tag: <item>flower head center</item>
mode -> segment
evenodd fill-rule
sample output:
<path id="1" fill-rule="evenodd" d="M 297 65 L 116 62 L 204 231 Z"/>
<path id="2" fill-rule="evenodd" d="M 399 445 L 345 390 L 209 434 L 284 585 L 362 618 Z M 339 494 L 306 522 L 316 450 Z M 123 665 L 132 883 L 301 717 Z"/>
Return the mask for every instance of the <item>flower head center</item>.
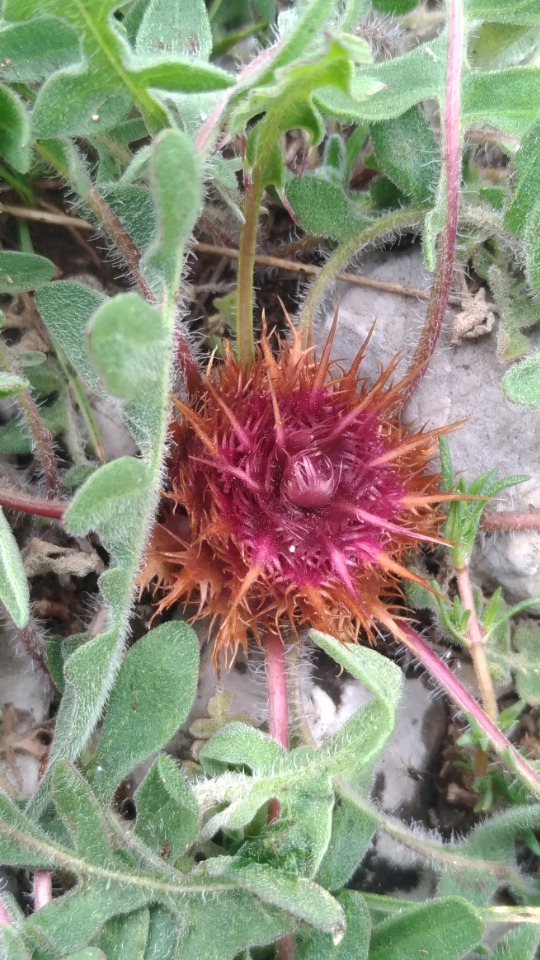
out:
<path id="1" fill-rule="evenodd" d="M 335 493 L 338 481 L 334 467 L 328 456 L 318 451 L 312 453 L 303 452 L 294 456 L 284 472 L 281 490 L 282 496 L 292 504 L 305 509 L 315 509 L 326 505 Z"/>

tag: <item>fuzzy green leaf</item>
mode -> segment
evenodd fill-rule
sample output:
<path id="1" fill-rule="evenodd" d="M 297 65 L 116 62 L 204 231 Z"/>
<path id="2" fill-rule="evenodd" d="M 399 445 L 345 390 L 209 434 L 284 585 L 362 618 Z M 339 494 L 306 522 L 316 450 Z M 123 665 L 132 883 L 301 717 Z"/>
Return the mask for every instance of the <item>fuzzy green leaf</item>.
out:
<path id="1" fill-rule="evenodd" d="M 117 553 L 130 555 L 129 539 L 132 534 L 134 524 L 138 523 L 147 497 L 150 480 L 147 466 L 143 461 L 130 457 L 123 457 L 103 466 L 92 475 L 80 489 L 69 507 L 65 519 L 67 528 L 74 534 L 85 535 L 91 531 L 100 530 L 110 549 Z"/>
<path id="2" fill-rule="evenodd" d="M 42 139 L 73 136 L 91 136 L 97 133 L 111 129 L 129 113 L 130 100 L 124 93 L 118 92 L 118 88 L 99 84 L 99 77 L 89 70 L 81 72 L 80 68 L 68 68 L 52 75 L 41 88 L 34 109 L 32 120 L 33 135 L 37 139 Z"/>
<path id="3" fill-rule="evenodd" d="M 14 622 L 20 628 L 25 627 L 28 622 L 30 611 L 29 606 L 30 600 L 27 579 L 18 547 L 10 526 L 1 508 L 0 509 L 0 599 Z"/>
<path id="4" fill-rule="evenodd" d="M 313 932 L 298 953 L 298 960 L 367 960 L 369 952 L 370 931 L 371 925 L 368 909 L 363 898 L 360 893 L 350 890 L 345 890 L 336 898 L 344 910 L 346 922 L 346 931 L 342 939 L 336 944 L 329 933 Z"/>
<path id="5" fill-rule="evenodd" d="M 14 294 L 38 289 L 51 280 L 55 270 L 54 264 L 46 258 L 33 254 L 11 251 L 1 251 L 0 256 L 0 293 Z"/>
<path id="6" fill-rule="evenodd" d="M 287 198 L 293 209 L 299 225 L 309 234 L 345 242 L 357 234 L 369 222 L 367 218 L 361 218 L 357 213 L 347 193 L 341 184 L 337 183 L 320 173 L 314 173 L 291 179 L 287 187 Z"/>
<path id="7" fill-rule="evenodd" d="M 154 143 L 150 165 L 152 192 L 156 209 L 158 229 L 156 240 L 148 251 L 145 258 L 152 269 L 159 270 L 169 296 L 174 296 L 179 286 L 184 246 L 193 228 L 202 200 L 202 191 L 198 171 L 200 164 L 186 135 L 179 130 L 168 130 L 161 134 Z"/>
<path id="8" fill-rule="evenodd" d="M 347 884 L 363 859 L 369 848 L 378 825 L 376 819 L 360 812 L 357 807 L 350 803 L 342 796 L 333 811 L 332 831 L 330 841 L 316 877 L 318 883 L 332 891 L 339 890 Z"/>
<path id="9" fill-rule="evenodd" d="M 190 898 L 185 905 L 179 952 L 174 955 L 174 960 L 179 956 L 183 960 L 232 960 L 251 947 L 272 943 L 288 932 L 294 930 L 296 923 L 292 917 L 266 903 L 260 903 L 243 889 L 205 897 Z M 162 960 L 162 954 L 156 953 L 155 960 Z"/>
<path id="10" fill-rule="evenodd" d="M 515 672 L 516 684 L 518 696 L 527 703 L 534 706 L 540 706 L 540 627 L 537 622 L 529 619 L 519 620 L 513 631 L 513 643 L 517 653 L 513 658 L 513 668 Z"/>
<path id="11" fill-rule="evenodd" d="M 2 955 L 5 960 L 33 960 L 26 947 L 23 937 L 13 926 L 6 924 L 2 926 L 0 933 L 0 941 L 2 948 Z"/>
<path id="12" fill-rule="evenodd" d="M 372 933 L 369 956 L 370 960 L 416 960 L 425 953 L 428 957 L 436 957 L 440 960 L 459 960 L 480 941 L 483 931 L 483 925 L 476 913 L 466 900 L 457 897 L 435 900 L 412 908 L 379 924 Z"/>
<path id="13" fill-rule="evenodd" d="M 99 795 L 109 799 L 123 777 L 165 744 L 187 717 L 197 689 L 199 654 L 198 640 L 193 630 L 185 623 L 171 622 L 153 629 L 134 646 L 124 658 L 109 699 L 98 749 L 90 769 L 92 780 Z"/>
<path id="14" fill-rule="evenodd" d="M 30 138 L 30 124 L 27 112 L 23 103 L 17 95 L 9 88 L 0 84 L 0 155 L 13 167 L 24 174 L 29 170 L 31 163 Z"/>
<path id="15" fill-rule="evenodd" d="M 178 922 L 178 917 L 159 905 L 151 907 L 150 914 L 148 935 L 144 957 L 144 960 L 178 960 L 179 954 L 179 942 L 182 932 L 185 932 Z"/>
<path id="16" fill-rule="evenodd" d="M 101 808 L 87 783 L 74 767 L 63 762 L 56 765 L 52 777 L 52 796 L 58 814 L 67 830 L 76 853 L 88 863 L 105 864 L 110 859 L 111 851 L 108 834 L 108 827 Z"/>
<path id="17" fill-rule="evenodd" d="M 146 6 L 136 37 L 135 48 L 138 54 L 163 56 L 170 55 L 190 57 L 205 61 L 209 59 L 212 48 L 212 34 L 207 12 L 203 0 L 190 0 L 189 4 L 179 5 L 176 0 L 151 0 Z"/>
<path id="18" fill-rule="evenodd" d="M 438 164 L 438 150 L 433 133 L 419 108 L 413 107 L 397 118 L 371 125 L 370 132 L 372 142 L 379 167 L 393 183 L 417 205 L 421 205 L 433 200 L 437 182 Z"/>
<path id="19" fill-rule="evenodd" d="M 80 48 L 77 33 L 63 20 L 57 17 L 44 16 L 24 23 L 7 26 L 0 30 L 0 74 L 3 80 L 14 83 L 34 83 L 50 76 L 55 70 L 77 62 L 80 58 Z"/>
<path id="20" fill-rule="evenodd" d="M 150 919 L 149 910 L 145 908 L 133 912 L 123 917 L 115 917 L 106 923 L 100 938 L 99 944 L 103 951 L 103 956 L 110 960 L 146 960 L 146 949 L 148 938 Z"/>
<path id="21" fill-rule="evenodd" d="M 499 0 L 495 3 L 491 0 L 465 0 L 464 8 L 465 14 L 470 20 L 486 20 L 493 22 L 508 24 L 520 24 L 534 26 L 540 24 L 540 3 L 536 0 Z"/>
<path id="22" fill-rule="evenodd" d="M 24 867 L 25 869 L 40 868 L 48 869 L 52 868 L 55 862 L 55 856 L 48 837 L 27 818 L 13 801 L 0 792 L 0 862 L 6 866 Z"/>
<path id="23" fill-rule="evenodd" d="M 160 755 L 156 759 L 135 794 L 135 800 L 137 815 L 135 833 L 149 848 L 174 861 L 194 840 L 197 832 L 198 818 L 197 804 L 190 786 L 172 759 L 165 755 Z"/>
<path id="24" fill-rule="evenodd" d="M 505 214 L 505 222 L 508 228 L 519 236 L 524 227 L 532 206 L 540 199 L 540 126 L 535 126 L 522 140 L 514 160 L 514 174 L 509 204 Z"/>
<path id="25" fill-rule="evenodd" d="M 103 385 L 89 359 L 86 344 L 88 325 L 92 316 L 104 303 L 106 299 L 103 294 L 85 285 L 71 281 L 57 281 L 42 288 L 36 295 L 36 304 L 45 323 L 75 369 L 91 389 L 98 394 L 104 395 Z"/>
<path id="26" fill-rule="evenodd" d="M 530 129 L 540 116 L 540 69 L 536 67 L 525 67 L 519 66 L 488 72 L 475 71 L 464 75 L 462 110 L 463 121 L 468 125 L 479 123 L 489 123 L 502 131 L 519 137 Z"/>
<path id="27" fill-rule="evenodd" d="M 89 328 L 90 349 L 108 390 L 115 396 L 130 399 L 152 391 L 162 377 L 163 354 L 167 347 L 167 336 L 160 313 L 134 292 L 119 295 L 103 304 L 94 316 Z"/>
<path id="28" fill-rule="evenodd" d="M 490 955 L 490 960 L 534 960 L 537 956 L 537 949 L 540 942 L 540 931 L 537 925 L 530 925 L 524 924 L 509 931 L 494 947 Z"/>
<path id="29" fill-rule="evenodd" d="M 510 400 L 516 403 L 535 407 L 540 406 L 540 350 L 536 352 L 511 368 L 505 375 L 502 382 L 503 391 Z"/>

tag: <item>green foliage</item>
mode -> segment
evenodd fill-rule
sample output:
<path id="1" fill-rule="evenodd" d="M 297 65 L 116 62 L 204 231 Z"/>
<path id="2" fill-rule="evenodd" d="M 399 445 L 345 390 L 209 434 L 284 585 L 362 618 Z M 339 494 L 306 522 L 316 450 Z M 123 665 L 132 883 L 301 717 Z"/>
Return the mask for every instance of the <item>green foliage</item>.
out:
<path id="1" fill-rule="evenodd" d="M 362 243 L 377 243 L 424 222 L 423 244 L 427 266 L 434 267 L 447 224 L 445 134 L 431 118 L 444 115 L 448 61 L 448 28 L 403 46 L 393 20 L 371 14 L 371 9 L 400 18 L 408 30 L 426 9 L 412 0 L 301 0 L 285 7 L 270 0 L 189 0 L 2 0 L 0 33 L 0 177 L 19 205 L 40 213 L 43 177 L 62 178 L 84 217 L 124 263 L 134 289 L 111 296 L 75 279 L 52 280 L 66 268 L 32 251 L 32 237 L 23 218 L 13 234 L 20 249 L 0 251 L 0 293 L 4 298 L 31 291 L 51 342 L 51 354 L 21 350 L 7 338 L 1 354 L 0 398 L 34 404 L 41 450 L 30 417 L 11 417 L 0 432 L 0 453 L 41 459 L 53 440 L 71 468 L 61 475 L 66 531 L 74 537 L 97 536 L 110 561 L 100 580 L 99 626 L 50 642 L 47 655 L 61 698 L 47 772 L 27 808 L 0 792 L 0 861 L 19 870 L 53 870 L 59 894 L 38 912 L 23 914 L 9 894 L 1 897 L 12 924 L 0 926 L 0 953 L 8 960 L 235 960 L 290 935 L 300 960 L 410 960 L 421 955 L 460 960 L 480 943 L 492 896 L 504 885 L 526 906 L 538 904 L 538 886 L 515 859 L 516 835 L 533 846 L 539 811 L 505 781 L 479 784 L 484 810 L 504 796 L 511 809 L 487 819 L 465 840 L 446 845 L 424 840 L 386 817 L 369 801 L 373 767 L 395 725 L 403 674 L 388 658 L 312 630 L 311 641 L 370 690 L 372 699 L 318 749 L 296 742 L 288 752 L 220 694 L 188 731 L 200 740 L 182 763 L 161 750 L 187 720 L 197 691 L 199 651 L 196 635 L 184 622 L 170 621 L 150 630 L 126 652 L 138 579 L 164 486 L 172 392 L 187 394 L 190 344 L 181 320 L 187 247 L 204 203 L 205 231 L 220 233 L 228 217 L 245 224 L 239 275 L 248 260 L 246 234 L 254 251 L 260 205 L 281 199 L 307 235 L 337 245 L 334 263 L 344 265 Z M 539 320 L 540 264 L 540 69 L 536 60 L 540 8 L 537 0 L 466 0 L 466 48 L 457 136 L 489 129 L 496 172 L 475 162 L 471 148 L 463 149 L 458 258 L 488 283 L 498 311 L 498 357 L 507 363 L 529 352 L 528 330 Z M 514 682 L 521 703 L 499 721 L 504 730 L 524 706 L 540 704 L 537 623 L 525 619 L 510 624 L 533 600 L 508 609 L 499 592 L 476 600 L 492 676 Z M 370 898 L 345 888 L 381 829 L 441 873 L 438 897 L 420 904 Z M 468 563 L 486 501 L 521 477 L 500 481 L 492 471 L 457 490 L 473 498 L 449 504 L 446 531 L 457 570 Z M 0 512 L 0 598 L 18 629 L 28 624 L 31 598 L 11 526 Z M 139 451 L 96 467 L 92 448 L 98 449 L 88 390 L 119 412 Z M 433 610 L 445 635 L 465 644 L 469 612 L 413 585 L 410 599 Z M 540 360 L 535 352 L 505 374 L 502 385 L 510 400 L 539 404 Z M 522 926 L 491 952 L 498 960 L 531 957 L 538 944 L 537 928 Z M 116 805 L 120 784 L 136 770 L 135 821 L 127 825 Z M 283 136 L 297 129 L 307 134 L 294 163 L 285 153 Z M 455 489 L 448 447 L 441 447 L 444 486 Z M 262 48 L 257 60 L 245 65 L 242 54 L 254 37 Z M 471 727 L 470 738 L 485 746 L 484 730 Z M 280 818 L 268 824 L 268 812 L 278 801 Z M 77 438 L 79 413 L 89 437 Z M 241 300 L 233 290 L 226 306 Z"/>

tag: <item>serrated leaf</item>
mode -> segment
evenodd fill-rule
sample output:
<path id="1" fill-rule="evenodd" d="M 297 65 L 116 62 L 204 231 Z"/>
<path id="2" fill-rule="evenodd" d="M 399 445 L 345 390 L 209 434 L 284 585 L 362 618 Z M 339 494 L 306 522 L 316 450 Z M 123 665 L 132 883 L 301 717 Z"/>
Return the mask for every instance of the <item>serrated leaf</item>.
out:
<path id="1" fill-rule="evenodd" d="M 41 256 L 13 251 L 1 251 L 0 256 L 0 293 L 15 294 L 38 289 L 51 280 L 55 270 L 54 263 Z"/>
<path id="2" fill-rule="evenodd" d="M 184 246 L 193 228 L 202 200 L 201 184 L 198 170 L 200 163 L 186 134 L 177 130 L 168 130 L 161 134 L 154 143 L 150 163 L 152 194 L 156 208 L 158 230 L 155 241 L 147 252 L 145 259 L 152 268 L 160 272 L 169 297 L 173 297 L 179 286 Z"/>
<path id="3" fill-rule="evenodd" d="M 153 850 L 172 861 L 183 853 L 196 837 L 198 821 L 198 811 L 195 797 L 187 781 L 171 758 L 165 755 L 157 757 L 145 778 L 135 793 L 135 801 L 137 816 L 135 834 Z"/>
<path id="4" fill-rule="evenodd" d="M 63 19 L 44 16 L 24 23 L 5 26 L 0 31 L 0 75 L 5 81 L 15 83 L 34 83 L 51 75 L 55 70 L 77 62 L 80 58 L 80 48 L 77 34 Z"/>
<path id="5" fill-rule="evenodd" d="M 483 931 L 483 924 L 474 910 L 465 900 L 456 897 L 436 900 L 412 908 L 381 923 L 374 929 L 371 940 L 369 956 L 370 960 L 418 960 L 423 951 L 430 957 L 437 957 L 437 960 L 459 960 L 480 941 Z"/>
<path id="6" fill-rule="evenodd" d="M 110 798 L 123 777 L 165 744 L 177 730 L 188 714 L 196 693 L 198 677 L 199 647 L 196 634 L 186 623 L 170 622 L 153 629 L 132 648 L 123 660 L 109 699 L 98 749 L 90 769 L 93 785 L 101 797 Z"/>
<path id="7" fill-rule="evenodd" d="M 107 299 L 103 294 L 85 285 L 72 281 L 57 281 L 42 288 L 36 295 L 36 304 L 45 323 L 75 369 L 91 389 L 99 395 L 104 395 L 103 386 L 90 361 L 86 347 L 87 329 L 91 318 Z"/>
<path id="8" fill-rule="evenodd" d="M 344 910 L 346 922 L 346 929 L 343 937 L 337 944 L 330 934 L 315 932 L 309 937 L 297 954 L 298 960 L 367 960 L 369 952 L 369 946 L 371 927 L 369 912 L 363 898 L 360 893 L 350 890 L 345 890 L 336 898 Z"/>
<path id="9" fill-rule="evenodd" d="M 154 390 L 162 375 L 164 353 L 167 349 L 168 341 L 161 314 L 134 292 L 119 295 L 103 304 L 94 316 L 88 330 L 90 350 L 107 388 L 114 396 L 131 399 Z"/>
<path id="10" fill-rule="evenodd" d="M 540 351 L 536 351 L 524 360 L 512 367 L 504 376 L 502 382 L 503 391 L 510 401 L 521 404 L 535 407 L 540 405 Z"/>
<path id="11" fill-rule="evenodd" d="M 371 125 L 370 132 L 372 142 L 379 167 L 393 182 L 396 186 L 416 204 L 423 205 L 434 198 L 438 174 L 438 150 L 433 133 L 419 108 L 413 107 L 397 118 Z"/>
<path id="12" fill-rule="evenodd" d="M 154 55 L 172 55 L 192 57 L 203 61 L 208 60 L 212 49 L 212 34 L 206 8 L 202 0 L 190 0 L 189 4 L 180 6 L 176 0 L 151 0 L 146 6 L 136 37 L 135 47 L 137 54 Z"/>
<path id="13" fill-rule="evenodd" d="M 0 509 L 0 600 L 4 605 L 15 624 L 21 629 L 27 625 L 30 613 L 30 602 L 28 584 L 23 564 L 15 538 L 1 508 Z"/>
<path id="14" fill-rule="evenodd" d="M 0 155 L 13 167 L 24 174 L 29 170 L 31 163 L 30 138 L 30 124 L 28 115 L 22 100 L 9 88 L 0 83 Z"/>

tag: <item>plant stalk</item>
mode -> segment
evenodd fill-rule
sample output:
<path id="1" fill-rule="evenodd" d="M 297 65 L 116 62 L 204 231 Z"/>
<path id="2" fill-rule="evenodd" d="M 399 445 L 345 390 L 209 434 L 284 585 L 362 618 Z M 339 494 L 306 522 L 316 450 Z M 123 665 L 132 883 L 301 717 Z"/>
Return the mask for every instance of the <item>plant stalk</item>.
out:
<path id="1" fill-rule="evenodd" d="M 442 174 L 445 179 L 446 207 L 446 222 L 437 246 L 437 260 L 435 278 L 423 332 L 411 363 L 411 369 L 417 372 L 408 384 L 403 395 L 403 404 L 412 395 L 423 376 L 437 345 L 443 325 L 448 304 L 453 274 L 457 232 L 461 177 L 461 149 L 460 94 L 465 34 L 462 0 L 449 0 L 449 36 L 443 133 L 444 147 Z"/>
<path id="2" fill-rule="evenodd" d="M 59 500 L 49 500 L 29 495 L 16 491 L 0 489 L 0 506 L 4 508 L 34 515 L 62 521 L 69 503 Z"/>
<path id="3" fill-rule="evenodd" d="M 52 901 L 52 876 L 49 870 L 36 870 L 34 877 L 34 910 L 37 911 Z"/>
<path id="4" fill-rule="evenodd" d="M 449 668 L 436 654 L 422 636 L 406 623 L 401 628 L 401 640 L 417 660 L 421 662 L 431 676 L 445 691 L 458 708 L 472 717 L 480 728 L 497 754 L 505 764 L 527 787 L 535 796 L 540 798 L 540 770 L 535 769 L 506 737 L 477 702 L 460 683 Z"/>
<path id="5" fill-rule="evenodd" d="M 253 314 L 254 306 L 253 276 L 254 272 L 257 234 L 259 211 L 264 191 L 257 171 L 255 169 L 251 183 L 246 183 L 244 215 L 245 219 L 242 229 L 239 253 L 237 283 L 237 341 L 238 359 L 244 369 L 249 370 L 253 360 L 254 348 Z"/>
<path id="6" fill-rule="evenodd" d="M 526 529 L 540 529 L 540 512 L 536 511 L 532 512 L 522 511 L 498 511 L 496 512 L 489 512 L 484 514 L 481 521 L 482 528 L 488 531 L 510 531 Z"/>
<path id="7" fill-rule="evenodd" d="M 482 703 L 487 714 L 492 721 L 496 723 L 498 715 L 497 703 L 485 650 L 485 642 L 476 612 L 468 564 L 461 567 L 455 567 L 456 579 L 461 602 L 464 610 L 469 612 L 469 616 L 466 631 L 472 661 L 480 692 Z"/>

